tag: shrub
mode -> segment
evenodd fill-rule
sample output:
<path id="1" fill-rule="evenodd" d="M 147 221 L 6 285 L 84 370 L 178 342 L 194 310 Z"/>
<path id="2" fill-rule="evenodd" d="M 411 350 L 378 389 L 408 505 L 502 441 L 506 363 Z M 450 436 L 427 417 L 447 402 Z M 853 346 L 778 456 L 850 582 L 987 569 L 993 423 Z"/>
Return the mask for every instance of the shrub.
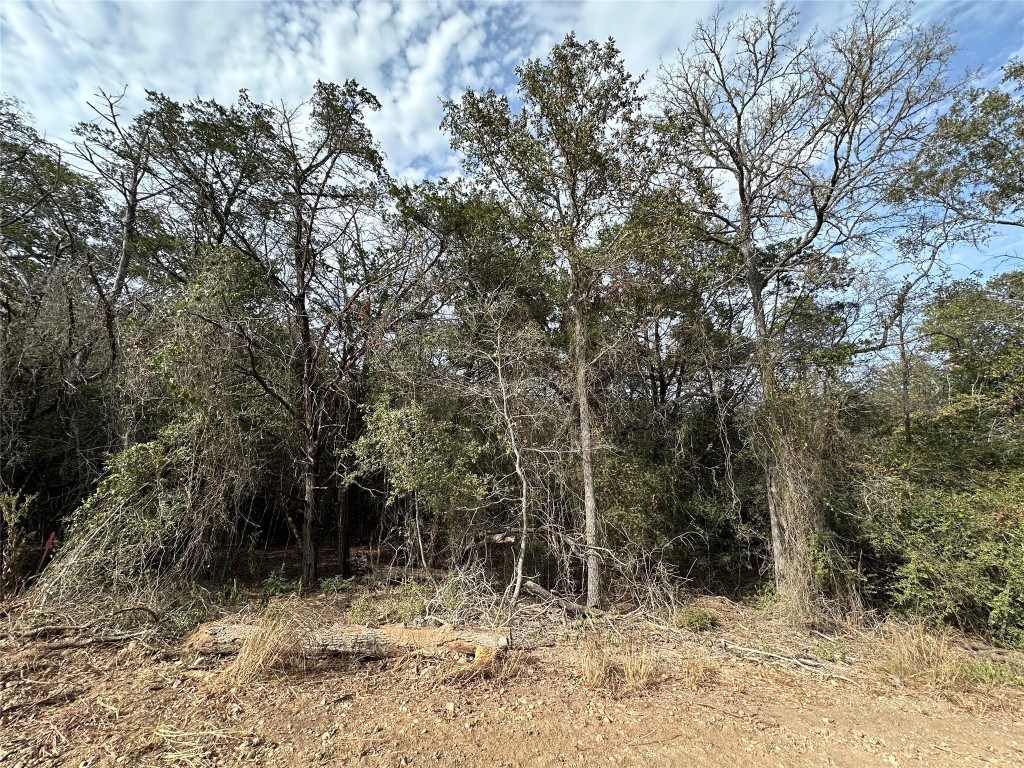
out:
<path id="1" fill-rule="evenodd" d="M 951 491 L 923 486 L 901 478 L 876 479 L 868 495 L 867 538 L 880 561 L 874 566 L 882 572 L 873 574 L 882 596 L 899 609 L 916 616 L 947 622 L 969 631 L 981 633 L 1000 645 L 1024 647 L 1024 472 L 1008 473 L 987 473 L 987 483 L 969 491 Z"/>
<path id="2" fill-rule="evenodd" d="M 344 578 L 337 574 L 336 576 L 325 578 L 320 581 L 320 588 L 322 592 L 329 594 L 341 594 L 351 592 L 355 587 L 354 578 Z"/>
<path id="3" fill-rule="evenodd" d="M 297 594 L 301 592 L 301 583 L 297 580 L 290 580 L 284 577 L 284 566 L 272 573 L 263 581 L 263 592 L 266 597 L 276 597 L 288 595 Z"/>
<path id="4" fill-rule="evenodd" d="M 717 626 L 718 620 L 716 616 L 707 610 L 693 606 L 684 606 L 676 612 L 674 619 L 674 623 L 676 627 L 695 632 L 709 631 Z"/>

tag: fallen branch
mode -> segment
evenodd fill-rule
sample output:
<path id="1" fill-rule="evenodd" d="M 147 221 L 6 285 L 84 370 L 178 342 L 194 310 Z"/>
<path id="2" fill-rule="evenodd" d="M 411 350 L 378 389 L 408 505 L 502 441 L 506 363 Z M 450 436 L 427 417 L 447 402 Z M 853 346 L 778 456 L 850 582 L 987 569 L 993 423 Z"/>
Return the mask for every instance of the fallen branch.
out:
<path id="1" fill-rule="evenodd" d="M 552 603 L 569 612 L 575 614 L 598 616 L 605 616 L 608 612 L 595 608 L 591 608 L 556 595 L 531 580 L 524 580 L 523 587 L 526 591 L 543 600 Z"/>
<path id="2" fill-rule="evenodd" d="M 750 660 L 765 659 L 772 663 L 791 670 L 795 668 L 810 671 L 828 677 L 842 680 L 854 685 L 858 685 L 854 680 L 830 670 L 821 661 L 802 655 L 787 655 L 743 647 L 722 640 L 718 642 L 721 647 L 737 656 Z"/>
<path id="3" fill-rule="evenodd" d="M 403 655 L 411 651 L 440 655 L 452 651 L 472 656 L 480 647 L 502 652 L 511 647 L 511 632 L 507 629 L 455 629 L 449 625 L 427 628 L 411 628 L 401 624 L 376 627 L 357 625 L 334 624 L 323 629 L 313 631 L 301 641 L 305 652 L 315 654 L 346 654 L 369 658 L 383 658 Z M 197 653 L 221 655 L 232 655 L 237 653 L 246 639 L 261 631 L 259 625 L 221 622 L 212 622 L 199 627 L 185 642 L 186 648 Z"/>
<path id="4" fill-rule="evenodd" d="M 38 655 L 56 651 L 98 645 L 110 645 L 143 638 L 146 633 L 142 632 L 134 632 L 103 636 L 91 636 L 70 640 L 45 643 L 33 643 L 28 650 Z"/>
<path id="5" fill-rule="evenodd" d="M 64 690 L 33 701 L 25 701 L 7 705 L 0 710 L 0 716 L 5 716 L 16 710 L 28 708 L 33 711 L 45 706 L 73 701 L 84 692 L 80 689 L 73 688 Z"/>

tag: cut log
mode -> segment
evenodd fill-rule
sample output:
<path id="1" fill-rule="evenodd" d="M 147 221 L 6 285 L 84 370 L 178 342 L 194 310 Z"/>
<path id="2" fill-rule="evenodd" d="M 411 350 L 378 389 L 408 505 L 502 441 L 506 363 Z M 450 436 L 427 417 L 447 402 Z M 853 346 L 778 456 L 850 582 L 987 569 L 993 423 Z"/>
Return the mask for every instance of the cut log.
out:
<path id="1" fill-rule="evenodd" d="M 313 655 L 346 654 L 370 658 L 385 658 L 417 651 L 428 654 L 443 655 L 446 651 L 472 655 L 481 647 L 502 652 L 511 646 L 511 634 L 509 629 L 456 629 L 448 625 L 429 628 L 412 628 L 402 624 L 375 627 L 362 625 L 334 624 L 311 633 L 303 642 L 304 649 Z M 237 654 L 245 640 L 260 631 L 259 625 L 222 622 L 212 622 L 201 626 L 191 634 L 185 643 L 186 648 L 197 653 L 223 655 Z"/>

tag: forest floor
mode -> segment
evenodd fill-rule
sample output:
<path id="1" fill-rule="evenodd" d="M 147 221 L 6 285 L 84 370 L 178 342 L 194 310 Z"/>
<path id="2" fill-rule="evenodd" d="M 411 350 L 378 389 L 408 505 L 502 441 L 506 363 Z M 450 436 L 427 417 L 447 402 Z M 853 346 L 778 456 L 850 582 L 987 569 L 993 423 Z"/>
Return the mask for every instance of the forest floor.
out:
<path id="1" fill-rule="evenodd" d="M 787 628 L 767 612 L 707 598 L 698 616 L 713 615 L 715 626 L 696 632 L 632 619 L 575 622 L 540 606 L 512 628 L 515 647 L 485 675 L 466 680 L 447 674 L 450 661 L 412 657 L 385 660 L 307 659 L 246 684 L 231 684 L 229 658 L 196 657 L 179 642 L 159 644 L 153 639 L 72 647 L 72 642 L 9 633 L 0 643 L 0 764 L 8 768 L 130 766 L 549 766 L 572 765 L 679 766 L 1024 766 L 1024 689 L 1003 679 L 1015 662 L 993 650 L 968 649 L 951 637 L 937 638 L 908 627 L 821 633 Z M 964 677 L 968 669 L 984 671 L 992 680 Z M 314 608 L 330 598 L 309 597 Z"/>

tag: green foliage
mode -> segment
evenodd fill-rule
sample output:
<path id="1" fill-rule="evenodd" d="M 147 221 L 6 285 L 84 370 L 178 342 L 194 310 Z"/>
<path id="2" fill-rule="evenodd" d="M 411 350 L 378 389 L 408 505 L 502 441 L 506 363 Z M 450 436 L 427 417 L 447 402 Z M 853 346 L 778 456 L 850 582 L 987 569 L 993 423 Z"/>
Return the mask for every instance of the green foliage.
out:
<path id="1" fill-rule="evenodd" d="M 927 350 L 908 371 L 912 388 L 909 442 L 903 430 L 893 430 L 875 442 L 863 482 L 864 532 L 872 557 L 868 562 L 868 590 L 903 611 L 980 632 L 1003 644 L 1024 646 L 1024 448 L 1021 409 L 1024 404 L 1024 323 L 1019 308 L 1024 292 L 1024 273 L 1011 271 L 981 284 L 972 280 L 954 282 L 941 288 L 924 308 L 918 330 L 927 341 Z"/>
<path id="2" fill-rule="evenodd" d="M 889 578 L 874 573 L 876 587 L 900 609 L 918 615 L 953 623 L 967 630 L 980 632 L 1005 645 L 1024 646 L 1024 472 L 985 476 L 988 483 L 968 492 L 926 487 L 898 477 L 876 479 L 868 499 L 867 538 L 875 553 L 893 568 Z"/>
<path id="3" fill-rule="evenodd" d="M 412 581 L 406 581 L 398 585 L 386 602 L 384 618 L 388 623 L 408 623 L 423 616 L 425 612 L 429 591 L 426 586 Z"/>
<path id="4" fill-rule="evenodd" d="M 965 675 L 969 681 L 978 684 L 993 686 L 1005 686 L 1024 687 L 1024 666 L 1018 663 L 989 660 L 968 660 L 965 665 Z"/>
<path id="5" fill-rule="evenodd" d="M 34 496 L 23 497 L 5 492 L 0 492 L 0 548 L 0 599 L 6 597 L 8 587 L 18 588 L 23 576 L 21 572 L 21 561 L 24 555 L 24 548 L 27 541 L 28 532 L 25 527 L 29 519 Z"/>
<path id="6" fill-rule="evenodd" d="M 714 629 L 718 624 L 718 618 L 709 611 L 695 606 L 687 605 L 677 610 L 673 617 L 673 622 L 676 627 L 693 632 L 705 632 Z"/>
<path id="7" fill-rule="evenodd" d="M 263 593 L 265 598 L 270 598 L 295 594 L 301 594 L 302 586 L 298 580 L 291 580 L 286 578 L 284 574 L 284 565 L 281 568 L 270 573 L 263 583 Z"/>
<path id="8" fill-rule="evenodd" d="M 100 594 L 113 598 L 156 586 L 187 583 L 210 566 L 214 544 L 230 534 L 233 513 L 252 478 L 232 461 L 238 450 L 237 435 L 200 414 L 187 414 L 163 428 L 154 440 L 130 446 L 110 459 L 106 476 L 95 491 L 72 516 L 65 542 L 38 584 L 39 593 L 52 601 L 74 603 L 82 607 L 96 602 Z"/>
<path id="9" fill-rule="evenodd" d="M 487 492 L 487 479 L 473 472 L 473 464 L 482 448 L 467 428 L 437 420 L 421 405 L 417 403 L 394 407 L 382 400 L 369 407 L 366 416 L 366 434 L 355 444 L 355 453 L 365 472 L 385 471 L 391 491 L 389 502 L 415 497 L 435 513 L 446 516 L 478 506 Z"/>
<path id="10" fill-rule="evenodd" d="M 664 545 L 674 534 L 665 508 L 668 468 L 658 466 L 637 456 L 613 455 L 599 459 L 595 469 L 595 482 L 605 525 L 620 532 L 621 536 L 633 546 L 648 548 Z"/>
<path id="11" fill-rule="evenodd" d="M 320 580 L 320 587 L 321 591 L 327 594 L 335 594 L 335 595 L 348 593 L 354 590 L 356 585 L 353 578 L 343 578 L 339 574 L 331 577 Z"/>
<path id="12" fill-rule="evenodd" d="M 427 587 L 412 581 L 404 581 L 388 592 L 372 595 L 364 590 L 353 598 L 347 610 L 348 619 L 353 622 L 364 624 L 409 623 L 423 616 L 426 609 L 429 592 Z"/>
<path id="13" fill-rule="evenodd" d="M 379 623 L 380 618 L 380 614 L 375 607 L 374 602 L 368 592 L 362 592 L 353 598 L 348 607 L 346 614 L 349 621 L 359 624 L 372 624 Z"/>
<path id="14" fill-rule="evenodd" d="M 946 208 L 966 225 L 1004 223 L 1024 226 L 1024 183 L 1019 170 L 1024 166 L 1024 61 L 1015 58 L 1005 65 L 1001 88 L 968 90 L 955 100 L 947 113 L 938 120 L 933 134 L 916 158 L 909 183 L 901 179 L 894 191 L 898 200 L 903 201 L 915 194 Z"/>
<path id="15" fill-rule="evenodd" d="M 841 637 L 837 637 L 823 640 L 814 647 L 813 653 L 820 658 L 833 663 L 846 663 L 851 650 L 849 644 Z"/>

